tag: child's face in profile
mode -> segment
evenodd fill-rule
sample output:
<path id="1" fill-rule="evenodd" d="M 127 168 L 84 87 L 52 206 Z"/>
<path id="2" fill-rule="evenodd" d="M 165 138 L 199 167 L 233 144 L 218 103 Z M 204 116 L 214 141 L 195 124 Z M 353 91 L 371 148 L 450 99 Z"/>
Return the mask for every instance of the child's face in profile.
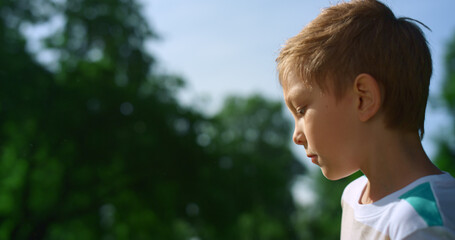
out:
<path id="1" fill-rule="evenodd" d="M 293 139 L 296 144 L 304 146 L 307 154 L 313 163 L 318 165 L 321 169 L 326 178 L 333 180 L 339 179 L 347 176 L 357 171 L 359 167 L 355 160 L 358 156 L 359 146 L 356 141 L 356 137 L 358 130 L 355 108 L 356 100 L 353 94 L 348 91 L 341 100 L 337 100 L 331 91 L 323 91 L 315 84 L 306 83 L 297 77 L 291 74 L 287 79 L 282 82 L 285 101 L 295 120 L 295 127 Z"/>

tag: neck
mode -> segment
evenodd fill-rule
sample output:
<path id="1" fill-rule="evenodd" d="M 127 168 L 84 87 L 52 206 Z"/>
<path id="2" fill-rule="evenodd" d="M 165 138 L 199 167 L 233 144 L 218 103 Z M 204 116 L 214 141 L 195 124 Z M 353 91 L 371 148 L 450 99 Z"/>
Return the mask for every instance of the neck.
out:
<path id="1" fill-rule="evenodd" d="M 372 141 L 369 153 L 373 153 L 367 157 L 360 168 L 368 179 L 368 183 L 360 200 L 360 203 L 365 204 L 374 202 L 402 188 L 416 180 L 424 176 L 443 173 L 430 161 L 422 146 L 418 135 L 413 133 L 398 133 L 391 131 Z"/>

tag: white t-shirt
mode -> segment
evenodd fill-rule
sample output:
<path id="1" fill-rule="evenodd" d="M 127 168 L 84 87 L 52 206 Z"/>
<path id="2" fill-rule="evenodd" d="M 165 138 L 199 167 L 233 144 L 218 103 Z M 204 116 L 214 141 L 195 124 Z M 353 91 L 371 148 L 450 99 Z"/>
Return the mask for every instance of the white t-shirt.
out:
<path id="1" fill-rule="evenodd" d="M 350 183 L 344 190 L 342 198 L 342 205 L 343 211 L 341 229 L 341 240 L 378 239 L 455 239 L 455 179 L 448 173 L 427 176 L 420 178 L 403 188 L 371 204 L 359 204 L 359 200 L 368 180 L 363 176 Z"/>

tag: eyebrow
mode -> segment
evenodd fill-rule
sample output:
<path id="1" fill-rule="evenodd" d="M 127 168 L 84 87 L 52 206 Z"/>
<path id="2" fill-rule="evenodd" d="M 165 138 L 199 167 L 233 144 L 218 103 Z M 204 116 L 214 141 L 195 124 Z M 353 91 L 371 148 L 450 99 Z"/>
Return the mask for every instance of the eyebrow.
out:
<path id="1" fill-rule="evenodd" d="M 293 91 L 288 92 L 288 95 L 284 98 L 285 102 L 288 107 L 292 106 L 293 101 L 291 101 L 297 98 L 300 101 L 308 101 L 309 92 L 305 90 L 308 88 L 300 87 L 298 88 L 294 88 Z"/>
<path id="2" fill-rule="evenodd" d="M 285 105 L 288 106 L 286 107 L 290 109 L 292 104 L 291 105 L 291 100 L 292 94 L 289 94 L 289 91 L 288 93 L 285 97 L 284 95 L 284 99 Z"/>

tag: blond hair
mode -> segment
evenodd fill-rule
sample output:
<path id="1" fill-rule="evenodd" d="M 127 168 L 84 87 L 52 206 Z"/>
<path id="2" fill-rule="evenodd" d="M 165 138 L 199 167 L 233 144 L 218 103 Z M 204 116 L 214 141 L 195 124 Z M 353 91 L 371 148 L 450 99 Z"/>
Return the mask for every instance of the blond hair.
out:
<path id="1" fill-rule="evenodd" d="M 332 86 L 337 99 L 341 99 L 348 87 L 352 86 L 354 78 L 361 73 L 367 73 L 374 77 L 380 85 L 383 98 L 381 109 L 385 114 L 385 122 L 388 127 L 409 131 L 419 131 L 422 139 L 424 131 L 424 120 L 432 68 L 431 55 L 424 34 L 415 22 L 423 24 L 410 18 L 396 18 L 392 11 L 384 4 L 375 0 L 355 0 L 335 5 L 323 10 L 320 15 L 295 36 L 289 39 L 281 50 L 277 60 L 277 67 L 281 83 L 292 73 L 307 83 L 316 83 L 321 89 L 326 90 L 328 86 Z"/>

